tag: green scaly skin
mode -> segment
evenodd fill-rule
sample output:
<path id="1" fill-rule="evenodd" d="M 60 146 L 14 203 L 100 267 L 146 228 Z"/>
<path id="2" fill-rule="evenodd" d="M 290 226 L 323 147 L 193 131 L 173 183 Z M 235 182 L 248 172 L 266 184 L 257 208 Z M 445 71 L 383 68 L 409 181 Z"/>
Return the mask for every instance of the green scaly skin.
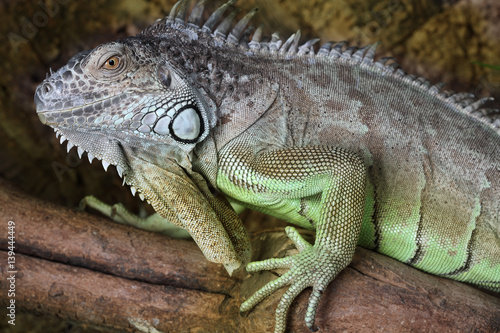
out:
<path id="1" fill-rule="evenodd" d="M 290 285 L 277 307 L 275 332 L 284 332 L 286 325 L 286 315 L 289 307 L 294 298 L 307 287 L 313 288 L 306 314 L 305 321 L 308 328 L 313 329 L 316 310 L 322 293 L 328 285 L 352 260 L 361 226 L 364 210 L 366 177 L 363 162 L 354 154 L 342 149 L 317 146 L 283 149 L 269 152 L 255 153 L 255 146 L 246 144 L 241 138 L 231 142 L 220 153 L 220 167 L 217 178 L 217 184 L 224 193 L 250 207 L 284 219 L 306 228 L 313 228 L 317 231 L 315 244 L 311 245 L 303 239 L 293 227 L 286 228 L 287 234 L 297 247 L 299 253 L 293 256 L 250 263 L 246 268 L 250 272 L 280 268 L 289 268 L 288 273 L 267 284 L 241 305 L 240 311 L 248 311 L 265 298 L 283 286 Z"/>

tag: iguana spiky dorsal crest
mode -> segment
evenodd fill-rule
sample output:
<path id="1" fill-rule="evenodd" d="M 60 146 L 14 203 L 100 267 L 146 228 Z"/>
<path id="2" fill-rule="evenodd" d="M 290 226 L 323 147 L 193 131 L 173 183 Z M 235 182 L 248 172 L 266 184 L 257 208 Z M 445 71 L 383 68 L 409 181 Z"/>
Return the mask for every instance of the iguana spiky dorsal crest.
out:
<path id="1" fill-rule="evenodd" d="M 187 9 L 191 0 L 179 0 L 166 18 L 158 20 L 151 26 L 143 31 L 140 35 L 148 35 L 159 36 L 168 29 L 174 28 L 189 34 L 193 39 L 197 39 L 200 34 L 212 35 L 214 42 L 214 46 L 238 47 L 249 56 L 269 56 L 291 58 L 301 56 L 308 56 L 310 63 L 314 63 L 314 58 L 325 57 L 333 60 L 346 61 L 376 68 L 388 74 L 398 76 L 403 80 L 412 85 L 419 86 L 430 94 L 442 99 L 461 112 L 467 113 L 491 127 L 500 134 L 500 111 L 492 108 L 482 108 L 482 105 L 493 98 L 483 98 L 478 100 L 470 93 L 455 93 L 451 91 L 442 91 L 444 83 L 431 84 L 427 79 L 407 74 L 392 57 L 386 57 L 375 60 L 375 53 L 378 42 L 361 48 L 350 46 L 345 42 L 327 42 L 316 50 L 315 47 L 320 39 L 313 39 L 300 44 L 300 30 L 293 34 L 285 41 L 281 40 L 277 32 L 273 34 L 270 41 L 263 41 L 262 25 L 254 31 L 254 27 L 247 27 L 257 9 L 251 11 L 238 21 L 234 20 L 236 12 L 230 8 L 237 0 L 230 0 L 218 8 L 202 26 L 201 19 L 204 8 L 205 0 L 198 1 L 189 15 Z M 229 9 L 230 14 L 224 17 Z"/>

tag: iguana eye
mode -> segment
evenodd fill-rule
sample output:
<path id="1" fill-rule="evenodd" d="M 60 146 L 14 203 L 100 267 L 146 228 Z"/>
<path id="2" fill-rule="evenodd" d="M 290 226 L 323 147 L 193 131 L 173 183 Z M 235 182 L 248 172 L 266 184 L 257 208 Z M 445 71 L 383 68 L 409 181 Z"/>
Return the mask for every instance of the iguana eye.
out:
<path id="1" fill-rule="evenodd" d="M 104 68 L 111 70 L 117 69 L 120 63 L 120 58 L 117 56 L 113 56 L 109 58 L 108 58 L 103 65 Z"/>

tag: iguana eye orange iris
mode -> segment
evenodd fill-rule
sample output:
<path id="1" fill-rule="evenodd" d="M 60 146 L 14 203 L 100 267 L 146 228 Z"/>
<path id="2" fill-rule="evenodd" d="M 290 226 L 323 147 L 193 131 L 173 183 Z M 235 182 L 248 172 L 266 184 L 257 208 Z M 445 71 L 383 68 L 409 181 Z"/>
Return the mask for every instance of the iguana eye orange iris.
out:
<path id="1" fill-rule="evenodd" d="M 120 58 L 116 56 L 111 56 L 113 57 L 108 58 L 104 64 L 104 68 L 112 70 L 118 68 L 118 67 L 120 63 Z"/>

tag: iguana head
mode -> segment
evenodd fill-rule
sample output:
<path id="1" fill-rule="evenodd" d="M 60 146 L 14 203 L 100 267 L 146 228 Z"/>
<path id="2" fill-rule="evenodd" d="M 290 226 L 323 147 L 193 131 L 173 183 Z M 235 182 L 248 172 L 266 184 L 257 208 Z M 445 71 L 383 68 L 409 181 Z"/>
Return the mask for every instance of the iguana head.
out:
<path id="1" fill-rule="evenodd" d="M 155 156 L 159 146 L 163 146 L 162 153 L 167 152 L 167 158 L 176 159 L 193 149 L 194 145 L 206 137 L 211 126 L 214 111 L 207 104 L 210 100 L 201 97 L 199 92 L 164 59 L 148 40 L 132 37 L 125 40 L 103 44 L 92 50 L 77 54 L 63 67 L 46 78 L 38 87 L 35 94 L 36 109 L 41 122 L 52 127 L 61 135 L 61 142 L 68 140 L 68 150 L 73 146 L 78 146 L 80 155 L 85 150 L 90 156 L 102 160 L 105 167 L 109 164 L 116 165 L 120 172 L 128 169 L 124 147 L 146 151 Z"/>

